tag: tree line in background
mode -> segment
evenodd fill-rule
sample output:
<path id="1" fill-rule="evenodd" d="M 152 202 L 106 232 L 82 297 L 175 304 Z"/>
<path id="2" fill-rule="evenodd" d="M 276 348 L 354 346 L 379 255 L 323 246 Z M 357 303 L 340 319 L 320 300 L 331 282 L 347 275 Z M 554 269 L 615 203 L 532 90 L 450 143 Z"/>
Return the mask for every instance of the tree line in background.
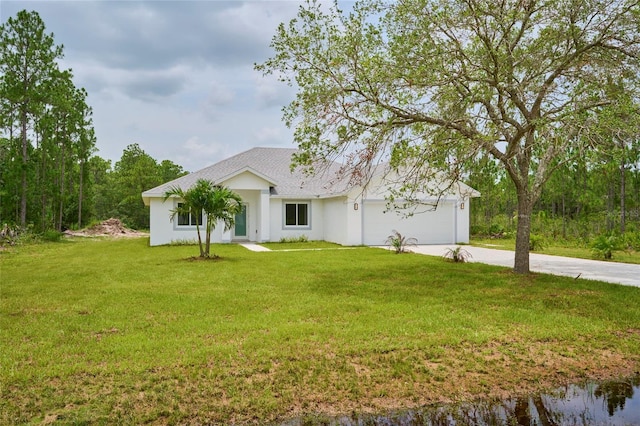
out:
<path id="1" fill-rule="evenodd" d="M 74 86 L 72 70 L 60 70 L 58 61 L 63 58 L 63 46 L 55 44 L 53 34 L 46 34 L 44 23 L 36 12 L 21 11 L 0 27 L 0 222 L 31 228 L 37 232 L 83 226 L 91 221 L 116 216 L 133 228 L 148 228 L 149 219 L 140 196 L 142 191 L 184 174 L 181 167 L 167 160 L 158 163 L 135 144 L 124 149 L 122 158 L 112 168 L 111 163 L 95 155 L 96 143 L 92 120 L 92 109 L 86 103 L 87 90 Z"/>
<path id="2" fill-rule="evenodd" d="M 589 243 L 593 238 L 603 235 L 628 235 L 629 244 L 640 250 L 640 139 L 636 139 L 617 155 L 612 152 L 593 152 L 572 164 L 564 164 L 551 176 L 533 210 L 531 233 L 550 240 Z M 500 237 L 512 235 L 517 225 L 516 194 L 512 184 L 498 167 L 486 156 L 470 167 L 468 183 L 483 195 L 471 202 L 471 232 L 477 236 Z"/>
<path id="3" fill-rule="evenodd" d="M 571 136 L 583 140 L 582 145 L 590 147 L 576 155 L 569 155 L 574 160 L 569 162 L 556 160 L 550 165 L 556 170 L 550 176 L 533 208 L 531 231 L 533 235 L 551 240 L 570 241 L 589 243 L 597 237 L 614 235 L 623 236 L 624 245 L 640 251 L 640 100 L 635 92 L 627 89 L 621 84 L 608 81 L 608 90 L 619 99 L 618 103 L 605 106 L 599 113 L 598 123 L 588 132 Z M 514 233 L 517 223 L 517 198 L 515 189 L 503 170 L 489 156 L 485 155 L 466 166 L 470 185 L 481 192 L 482 197 L 472 202 L 471 219 L 471 230 L 473 234 L 494 237 Z"/>
<path id="4" fill-rule="evenodd" d="M 88 207 L 84 202 L 87 194 L 87 161 L 95 149 L 95 138 L 92 126 L 91 109 L 86 103 L 87 91 L 74 87 L 72 70 L 60 70 L 57 61 L 63 57 L 63 47 L 55 45 L 52 34 L 46 34 L 44 24 L 37 13 L 22 11 L 2 25 L 0 40 L 0 102 L 2 137 L 0 144 L 2 190 L 0 194 L 2 217 L 16 222 L 23 227 L 31 222 L 40 229 L 53 228 L 60 229 L 72 213 L 76 222 L 81 223 Z"/>
<path id="5" fill-rule="evenodd" d="M 0 27 L 0 222 L 32 227 L 37 232 L 84 226 L 95 220 L 117 217 L 130 227 L 144 229 L 149 227 L 149 216 L 140 196 L 143 191 L 186 174 L 182 167 L 168 160 L 157 162 L 136 144 L 129 145 L 115 164 L 96 155 L 96 140 L 93 129 L 91 108 L 86 104 L 87 92 L 74 86 L 72 70 L 60 70 L 57 61 L 63 57 L 63 47 L 55 45 L 52 34 L 46 34 L 44 24 L 36 12 L 23 11 Z M 597 119 L 586 114 L 575 119 L 589 121 L 588 132 L 572 132 L 559 136 L 573 139 L 560 145 L 577 151 L 544 157 L 545 162 L 530 162 L 530 180 L 541 166 L 556 171 L 548 176 L 532 209 L 531 232 L 555 239 L 588 240 L 596 235 L 627 232 L 640 236 L 640 108 L 636 88 L 624 87 L 624 83 L 634 79 L 608 80 L 600 89 L 617 102 L 599 107 Z M 483 194 L 471 203 L 471 230 L 475 235 L 503 235 L 516 232 L 518 211 L 518 193 L 506 168 L 489 153 L 479 154 L 474 150 L 475 155 L 456 163 L 469 184 Z M 390 76 L 382 75 L 380 85 Z"/>
<path id="6" fill-rule="evenodd" d="M 149 229 L 149 208 L 144 206 L 141 195 L 144 191 L 187 174 L 182 167 L 169 160 L 157 161 L 140 148 L 138 144 L 132 144 L 126 147 L 120 160 L 112 167 L 111 162 L 96 156 L 92 157 L 90 161 L 91 179 L 94 191 L 92 218 L 99 220 L 115 217 L 123 221 L 126 225 L 135 229 Z"/>

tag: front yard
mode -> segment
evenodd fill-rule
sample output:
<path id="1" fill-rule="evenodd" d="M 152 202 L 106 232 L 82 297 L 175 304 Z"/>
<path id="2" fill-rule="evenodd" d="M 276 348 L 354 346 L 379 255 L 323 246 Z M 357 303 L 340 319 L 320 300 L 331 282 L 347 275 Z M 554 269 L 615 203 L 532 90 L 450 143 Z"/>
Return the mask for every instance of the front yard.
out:
<path id="1" fill-rule="evenodd" d="M 198 249 L 192 246 L 148 247 L 146 238 L 112 240 L 76 239 L 60 243 L 24 246 L 0 253 L 0 359 L 1 365 L 0 424 L 58 422 L 70 423 L 260 423 L 319 413 L 377 412 L 432 403 L 514 395 L 588 378 L 612 378 L 640 372 L 640 289 L 543 275 L 519 277 L 504 269 L 480 264 L 452 264 L 438 258 L 367 248 L 256 253 L 235 245 L 216 245 L 211 250 L 222 258 L 214 261 L 190 261 Z"/>

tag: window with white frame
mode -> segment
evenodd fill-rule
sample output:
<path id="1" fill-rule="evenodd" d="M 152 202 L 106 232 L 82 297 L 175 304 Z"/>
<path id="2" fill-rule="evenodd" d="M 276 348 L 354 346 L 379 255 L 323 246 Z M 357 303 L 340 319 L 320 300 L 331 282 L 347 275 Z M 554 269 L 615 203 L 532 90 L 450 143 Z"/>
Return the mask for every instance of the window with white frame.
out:
<path id="1" fill-rule="evenodd" d="M 285 227 L 309 227 L 310 222 L 309 219 L 310 203 L 306 202 L 286 202 L 284 206 L 284 212 L 285 216 L 284 221 Z"/>
<path id="2" fill-rule="evenodd" d="M 202 225 L 203 222 L 202 217 L 202 212 L 198 215 L 191 213 L 183 213 L 177 215 L 177 226 L 191 226 Z M 177 203 L 178 210 L 182 208 L 184 204 L 182 203 Z"/>

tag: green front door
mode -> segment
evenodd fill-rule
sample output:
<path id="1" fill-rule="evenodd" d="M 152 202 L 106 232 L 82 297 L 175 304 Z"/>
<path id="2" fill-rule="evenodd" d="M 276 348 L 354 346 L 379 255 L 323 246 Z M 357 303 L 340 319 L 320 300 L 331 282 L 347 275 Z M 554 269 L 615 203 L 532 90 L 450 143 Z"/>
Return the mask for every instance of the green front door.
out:
<path id="1" fill-rule="evenodd" d="M 236 238 L 241 237 L 247 237 L 247 216 L 246 205 L 243 205 L 242 211 L 235 215 L 235 220 L 234 235 Z"/>

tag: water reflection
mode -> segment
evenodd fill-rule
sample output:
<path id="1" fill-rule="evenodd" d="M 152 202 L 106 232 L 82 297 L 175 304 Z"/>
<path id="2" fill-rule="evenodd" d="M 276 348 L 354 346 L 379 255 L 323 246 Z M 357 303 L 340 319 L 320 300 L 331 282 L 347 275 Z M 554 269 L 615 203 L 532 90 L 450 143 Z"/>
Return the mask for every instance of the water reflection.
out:
<path id="1" fill-rule="evenodd" d="M 593 426 L 598 425 L 615 426 L 640 425 L 640 375 L 626 380 L 597 383 L 589 383 L 579 386 L 573 385 L 545 394 L 496 402 L 482 401 L 472 404 L 433 407 L 395 412 L 382 415 L 360 415 L 356 414 L 334 418 L 308 417 L 296 419 L 282 424 L 288 426 L 324 425 L 355 426 L 399 425 L 404 426 L 424 425 L 431 426 L 458 426 L 467 425 L 490 426 L 496 425 L 515 426 Z"/>
<path id="2" fill-rule="evenodd" d="M 625 403 L 627 399 L 632 399 L 634 395 L 634 386 L 637 387 L 640 382 L 640 376 L 634 380 L 626 382 L 611 382 L 602 384 L 596 388 L 594 393 L 595 397 L 604 399 L 607 404 L 607 413 L 612 417 L 617 410 L 623 411 L 625 407 Z"/>

